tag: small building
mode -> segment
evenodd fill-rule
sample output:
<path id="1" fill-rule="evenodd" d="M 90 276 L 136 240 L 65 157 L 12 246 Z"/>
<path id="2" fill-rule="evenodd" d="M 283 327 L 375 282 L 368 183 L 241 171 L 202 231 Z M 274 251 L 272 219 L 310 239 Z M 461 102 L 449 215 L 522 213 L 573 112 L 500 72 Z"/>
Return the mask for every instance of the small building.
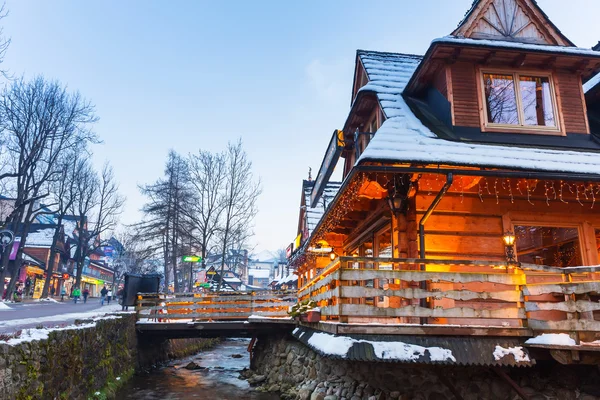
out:
<path id="1" fill-rule="evenodd" d="M 268 287 L 271 275 L 271 270 L 266 268 L 262 269 L 253 268 L 248 270 L 248 285 L 262 288 L 266 288 Z"/>

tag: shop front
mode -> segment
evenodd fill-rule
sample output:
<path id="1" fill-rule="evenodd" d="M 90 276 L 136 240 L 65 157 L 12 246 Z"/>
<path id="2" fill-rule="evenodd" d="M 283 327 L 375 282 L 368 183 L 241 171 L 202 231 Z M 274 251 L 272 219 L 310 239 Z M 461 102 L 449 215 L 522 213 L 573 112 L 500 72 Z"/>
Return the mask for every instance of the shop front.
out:
<path id="1" fill-rule="evenodd" d="M 21 268 L 19 276 L 19 282 L 22 283 L 21 287 L 23 292 L 23 296 L 26 297 L 40 298 L 44 283 L 44 270 L 38 266 L 28 264 L 24 264 Z"/>

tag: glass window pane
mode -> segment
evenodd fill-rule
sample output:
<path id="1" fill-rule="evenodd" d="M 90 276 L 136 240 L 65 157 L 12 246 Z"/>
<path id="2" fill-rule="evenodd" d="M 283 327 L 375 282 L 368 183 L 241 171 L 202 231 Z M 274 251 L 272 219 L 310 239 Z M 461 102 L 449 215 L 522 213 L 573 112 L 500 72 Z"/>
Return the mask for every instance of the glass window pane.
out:
<path id="1" fill-rule="evenodd" d="M 509 124 L 518 125 L 519 123 L 514 82 L 512 75 L 484 73 L 484 88 L 485 92 L 488 122 L 500 124 Z"/>
<path id="2" fill-rule="evenodd" d="M 577 228 L 564 228 L 537 226 L 524 226 L 515 226 L 516 249 L 519 262 L 559 267 L 578 266 L 583 265 L 582 260 L 580 242 Z"/>
<path id="3" fill-rule="evenodd" d="M 519 76 L 520 93 L 523 109 L 524 121 L 524 125 L 533 126 L 547 126 L 556 127 L 553 108 L 551 95 L 549 78 L 545 77 Z"/>

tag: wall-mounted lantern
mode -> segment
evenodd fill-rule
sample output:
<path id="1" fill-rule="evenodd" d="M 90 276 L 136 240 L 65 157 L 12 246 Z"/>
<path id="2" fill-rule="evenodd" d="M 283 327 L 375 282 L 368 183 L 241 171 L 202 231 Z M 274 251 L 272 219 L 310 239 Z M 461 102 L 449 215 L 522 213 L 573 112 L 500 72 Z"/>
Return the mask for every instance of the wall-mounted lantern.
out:
<path id="1" fill-rule="evenodd" d="M 506 257 L 508 262 L 511 263 L 516 262 L 514 248 L 514 246 L 516 238 L 514 232 L 508 230 L 504 233 L 503 238 L 503 240 L 506 247 Z"/>
<path id="2" fill-rule="evenodd" d="M 336 257 L 336 255 L 334 251 L 332 251 L 329 256 L 331 261 L 333 261 Z"/>

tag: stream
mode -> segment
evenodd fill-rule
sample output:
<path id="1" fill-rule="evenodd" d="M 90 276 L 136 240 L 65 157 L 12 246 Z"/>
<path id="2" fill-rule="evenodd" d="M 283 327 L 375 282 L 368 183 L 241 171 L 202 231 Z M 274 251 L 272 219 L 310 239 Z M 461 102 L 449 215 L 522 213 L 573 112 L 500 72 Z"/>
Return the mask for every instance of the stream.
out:
<path id="1" fill-rule="evenodd" d="M 145 374 L 135 375 L 117 394 L 116 399 L 147 400 L 185 400 L 190 399 L 231 400 L 272 400 L 279 399 L 278 395 L 266 393 L 255 392 L 245 380 L 238 379 L 239 373 L 245 368 L 249 367 L 249 355 L 246 350 L 250 339 L 227 339 L 211 349 L 186 358 L 173 361 L 163 367 Z M 193 361 L 203 369 L 189 370 L 184 367 Z M 233 358 L 232 355 L 241 355 L 241 358 Z"/>

